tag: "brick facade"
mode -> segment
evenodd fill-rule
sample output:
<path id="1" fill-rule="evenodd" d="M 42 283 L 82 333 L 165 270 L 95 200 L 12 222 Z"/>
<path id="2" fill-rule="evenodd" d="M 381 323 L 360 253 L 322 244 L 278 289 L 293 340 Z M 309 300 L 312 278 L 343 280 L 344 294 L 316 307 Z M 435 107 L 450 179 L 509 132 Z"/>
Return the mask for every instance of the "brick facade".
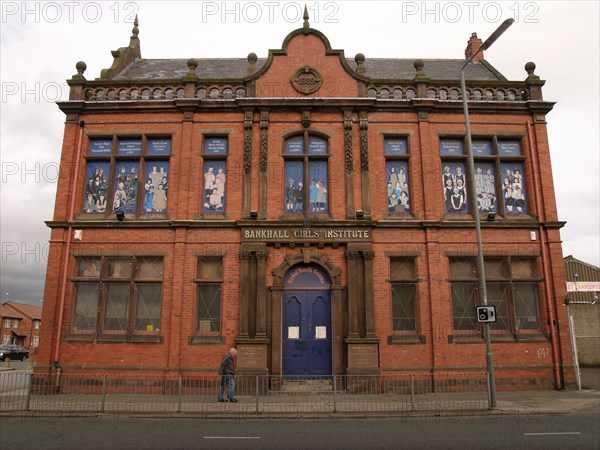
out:
<path id="1" fill-rule="evenodd" d="M 214 373 L 227 347 L 238 346 L 240 372 L 250 374 L 280 374 L 284 373 L 282 299 L 287 298 L 286 275 L 299 264 L 317 268 L 330 278 L 332 372 L 336 374 L 371 374 L 485 370 L 485 346 L 478 327 L 461 340 L 453 328 L 453 299 L 450 266 L 452 258 L 474 258 L 477 253 L 473 214 L 450 214 L 445 211 L 440 143 L 444 138 L 464 139 L 465 129 L 461 103 L 439 92 L 458 88 L 459 64 L 453 76 L 429 78 L 428 71 L 436 63 L 410 62 L 411 77 L 368 75 L 374 66 L 358 54 L 353 62 L 331 47 L 324 34 L 307 27 L 289 33 L 280 50 L 271 51 L 266 61 L 249 54 L 246 72 L 217 79 L 203 75 L 204 60 L 177 61 L 178 75 L 165 80 L 139 74 L 128 76 L 127 68 L 94 81 L 85 80 L 83 63 L 70 81 L 71 99 L 58 105 L 66 115 L 60 174 L 52 230 L 44 303 L 44 322 L 52 330 L 40 349 L 36 371 L 52 371 L 56 361 L 65 370 Z M 519 144 L 528 213 L 512 214 L 499 210 L 495 221 L 481 221 L 485 257 L 533 261 L 537 294 L 537 328 L 529 333 L 495 334 L 492 343 L 498 385 L 570 386 L 574 380 L 565 308 L 565 277 L 554 193 L 545 119 L 553 104 L 541 99 L 541 83 L 531 68 L 525 82 L 468 78 L 469 91 L 494 89 L 494 101 L 471 101 L 472 137 L 494 144 L 507 139 Z M 102 329 L 109 312 L 108 280 L 83 279 L 77 265 L 85 260 L 104 261 L 133 256 L 140 265 L 148 258 L 162 258 L 159 328 L 151 323 L 137 333 L 112 333 Z M 126 212 L 122 221 L 109 206 L 115 191 L 115 144 L 130 136 L 145 144 L 154 137 L 170 140 L 167 210 L 153 215 L 140 212 L 144 182 L 139 179 L 137 212 Z M 286 139 L 296 136 L 320 137 L 326 141 L 327 193 L 327 213 L 286 214 Z M 102 139 L 113 141 L 108 211 L 103 214 L 85 214 L 84 207 L 92 141 Z M 414 329 L 410 336 L 393 330 L 391 267 L 393 258 L 408 258 L 415 263 Z M 405 139 L 411 209 L 400 215 L 390 211 L 387 196 L 386 138 Z M 199 337 L 199 261 L 209 258 L 221 260 L 219 325 L 216 333 Z M 207 163 L 226 160 L 227 184 L 224 211 L 207 214 L 202 201 Z M 77 284 L 100 285 L 101 295 L 93 323 L 83 335 L 78 328 Z M 304 94 L 291 85 L 294 72 L 306 66 L 320 72 L 323 85 L 314 93 Z M 204 150 L 211 137 L 227 138 L 228 150 L 224 157 L 209 159 Z M 385 98 L 395 85 L 401 86 L 402 98 Z M 271 229 L 285 234 L 254 238 Z M 139 50 L 136 25 L 131 47 Z M 355 230 L 367 231 L 367 237 L 351 237 Z M 511 91 L 531 98 L 508 98 Z M 334 234 L 346 230 L 350 237 L 336 238 Z M 479 60 L 477 70 L 492 67 Z"/>

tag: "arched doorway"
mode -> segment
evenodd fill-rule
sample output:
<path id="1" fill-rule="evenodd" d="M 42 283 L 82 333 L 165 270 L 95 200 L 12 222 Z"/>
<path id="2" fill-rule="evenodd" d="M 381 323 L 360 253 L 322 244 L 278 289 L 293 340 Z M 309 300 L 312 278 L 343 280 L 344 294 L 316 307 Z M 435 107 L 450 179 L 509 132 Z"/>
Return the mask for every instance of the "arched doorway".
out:
<path id="1" fill-rule="evenodd" d="M 327 272 L 315 264 L 302 263 L 293 266 L 286 273 L 283 280 L 284 291 L 282 297 L 282 375 L 299 376 L 332 375 L 332 334 L 331 281 Z"/>

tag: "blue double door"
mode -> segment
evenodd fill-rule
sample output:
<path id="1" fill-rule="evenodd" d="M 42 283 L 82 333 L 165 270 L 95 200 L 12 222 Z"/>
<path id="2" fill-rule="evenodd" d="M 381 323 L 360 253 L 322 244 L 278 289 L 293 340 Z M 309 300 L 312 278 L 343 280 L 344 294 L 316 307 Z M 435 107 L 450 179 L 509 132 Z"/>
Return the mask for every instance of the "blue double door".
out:
<path id="1" fill-rule="evenodd" d="M 302 290 L 300 291 L 284 291 L 283 300 L 282 365 L 283 375 L 296 376 L 313 376 L 332 375 L 332 337 L 331 314 L 331 292 L 326 290 Z"/>

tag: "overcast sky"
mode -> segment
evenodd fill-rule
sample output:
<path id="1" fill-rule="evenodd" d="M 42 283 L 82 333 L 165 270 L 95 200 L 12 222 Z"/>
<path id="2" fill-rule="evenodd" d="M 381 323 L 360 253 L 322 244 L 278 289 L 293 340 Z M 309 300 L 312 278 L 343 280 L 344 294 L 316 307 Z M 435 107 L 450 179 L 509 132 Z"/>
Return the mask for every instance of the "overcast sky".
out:
<path id="1" fill-rule="evenodd" d="M 40 305 L 44 287 L 49 231 L 44 222 L 52 219 L 59 160 L 65 118 L 54 102 L 68 99 L 66 80 L 76 73 L 75 63 L 81 59 L 87 63 L 86 79 L 98 78 L 102 69 L 112 66 L 111 51 L 128 45 L 134 15 L 138 13 L 142 58 L 245 57 L 251 52 L 266 58 L 269 49 L 280 49 L 286 34 L 302 25 L 303 2 L 272 1 L 242 2 L 201 1 L 177 2 L 99 2 L 77 1 L 38 2 L 2 1 L 1 40 L 1 199 L 1 233 L 2 251 L 0 292 L 3 300 L 15 300 Z M 347 58 L 361 52 L 368 58 L 463 58 L 467 40 L 473 31 L 485 40 L 504 19 L 514 17 L 515 23 L 486 53 L 486 59 L 510 80 L 524 80 L 527 75 L 523 67 L 528 60 L 537 63 L 536 73 L 547 82 L 543 89 L 544 100 L 558 102 L 547 118 L 559 218 L 568 223 L 561 231 L 564 254 L 600 266 L 599 220 L 600 191 L 599 184 L 599 2 L 553 1 L 521 2 L 499 2 L 477 1 L 440 2 L 308 1 L 311 26 L 325 33 L 334 49 L 343 49 Z"/>

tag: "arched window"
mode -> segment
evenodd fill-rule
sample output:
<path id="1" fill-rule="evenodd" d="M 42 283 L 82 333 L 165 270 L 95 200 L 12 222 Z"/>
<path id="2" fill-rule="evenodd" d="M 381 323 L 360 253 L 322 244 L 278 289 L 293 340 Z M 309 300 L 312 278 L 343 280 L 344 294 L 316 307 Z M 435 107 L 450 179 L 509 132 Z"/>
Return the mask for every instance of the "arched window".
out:
<path id="1" fill-rule="evenodd" d="M 329 155 L 327 138 L 305 133 L 288 138 L 285 142 L 284 156 L 285 160 L 284 187 L 284 203 L 283 208 L 285 213 L 307 216 L 319 214 L 330 214 L 329 204 L 328 161 Z"/>

